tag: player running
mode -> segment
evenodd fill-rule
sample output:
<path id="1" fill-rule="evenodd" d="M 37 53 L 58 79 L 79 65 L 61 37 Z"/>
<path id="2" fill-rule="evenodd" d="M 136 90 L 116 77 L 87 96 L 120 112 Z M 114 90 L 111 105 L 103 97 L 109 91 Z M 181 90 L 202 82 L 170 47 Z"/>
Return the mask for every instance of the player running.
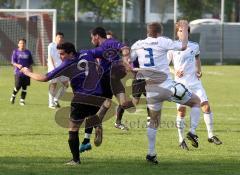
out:
<path id="1" fill-rule="evenodd" d="M 201 102 L 201 107 L 204 114 L 203 114 L 208 134 L 208 141 L 217 145 L 223 144 L 214 134 L 213 131 L 213 114 L 211 111 L 207 96 L 200 79 L 202 75 L 201 66 L 200 54 L 199 45 L 194 42 L 188 41 L 187 49 L 183 51 L 176 51 L 172 50 L 168 52 L 168 56 L 169 62 L 172 62 L 174 66 L 175 81 L 183 84 L 200 98 Z M 184 139 L 184 135 L 185 121 L 184 119 L 186 114 L 186 106 L 177 103 L 177 113 L 176 124 L 178 129 L 180 148 L 188 150 L 188 147 Z M 190 130 L 187 134 L 187 138 L 193 141 L 193 146 L 197 147 L 197 146 L 192 139 L 191 135 L 197 137 L 193 132 L 190 128 Z M 179 31 L 180 27 L 180 23 L 178 21 L 176 24 L 176 35 L 179 39 L 179 35 L 181 35 L 181 31 Z M 190 32 L 190 28 L 188 28 L 188 33 Z M 182 40 L 177 41 L 180 43 Z M 197 123 L 199 121 L 194 121 Z"/>

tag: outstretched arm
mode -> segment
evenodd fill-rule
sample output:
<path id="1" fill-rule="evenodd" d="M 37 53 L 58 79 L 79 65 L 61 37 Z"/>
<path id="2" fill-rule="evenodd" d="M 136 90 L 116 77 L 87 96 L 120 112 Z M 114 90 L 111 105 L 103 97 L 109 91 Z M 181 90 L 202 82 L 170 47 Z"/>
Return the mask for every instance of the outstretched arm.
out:
<path id="1" fill-rule="evenodd" d="M 21 73 L 22 72 L 26 75 L 35 80 L 43 82 L 49 81 L 48 80 L 46 75 L 44 75 L 31 72 L 31 70 L 25 67 L 21 69 Z"/>

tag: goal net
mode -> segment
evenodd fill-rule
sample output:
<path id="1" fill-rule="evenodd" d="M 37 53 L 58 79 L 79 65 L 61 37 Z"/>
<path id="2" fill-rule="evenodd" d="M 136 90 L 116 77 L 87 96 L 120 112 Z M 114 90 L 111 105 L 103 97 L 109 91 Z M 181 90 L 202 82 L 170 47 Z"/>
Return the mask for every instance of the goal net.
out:
<path id="1" fill-rule="evenodd" d="M 24 38 L 28 41 L 26 44 L 28 49 L 32 52 L 33 59 L 35 64 L 40 65 L 46 65 L 47 55 L 47 48 L 49 43 L 52 42 L 56 32 L 56 10 L 54 9 L 11 9 L 0 9 L 0 65 L 6 65 L 11 63 L 11 59 L 12 51 L 17 48 L 17 44 L 19 39 Z"/>

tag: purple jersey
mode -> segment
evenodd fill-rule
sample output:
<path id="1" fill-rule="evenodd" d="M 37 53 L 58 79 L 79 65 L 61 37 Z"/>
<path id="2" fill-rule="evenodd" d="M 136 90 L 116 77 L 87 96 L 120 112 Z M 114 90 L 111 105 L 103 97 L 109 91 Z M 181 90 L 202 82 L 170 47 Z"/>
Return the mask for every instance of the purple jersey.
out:
<path id="1" fill-rule="evenodd" d="M 132 63 L 132 67 L 135 68 L 139 68 L 139 64 L 138 59 L 137 57 Z"/>
<path id="2" fill-rule="evenodd" d="M 29 68 L 33 63 L 32 55 L 30 51 L 26 49 L 27 50 L 21 51 L 17 49 L 16 48 L 13 52 L 12 57 L 12 63 L 16 63 L 22 65 L 24 67 L 25 67 Z M 22 77 L 27 76 L 25 75 L 21 72 L 19 71 L 21 70 L 16 67 L 15 66 L 15 71 L 14 69 L 15 74 L 20 76 Z"/>
<path id="3" fill-rule="evenodd" d="M 109 73 L 111 66 L 112 62 L 116 61 L 120 59 L 121 59 L 120 54 L 121 48 L 125 46 L 124 44 L 117 40 L 112 38 L 108 39 L 106 39 L 101 45 L 91 50 L 92 53 L 95 58 L 99 58 L 101 59 L 100 62 L 101 67 L 104 69 L 104 73 Z"/>
<path id="4" fill-rule="evenodd" d="M 68 59 L 63 61 L 60 66 L 56 68 L 52 71 L 46 74 L 47 78 L 47 80 L 50 80 L 58 77 L 63 75 L 64 76 L 69 77 L 69 78 L 71 82 L 71 86 L 74 93 L 90 94 L 95 95 L 100 95 L 102 94 L 102 90 L 99 82 L 100 82 L 101 77 L 103 72 L 103 70 L 98 67 L 95 59 L 89 51 L 81 51 L 80 53 L 76 55 L 73 59 Z"/>

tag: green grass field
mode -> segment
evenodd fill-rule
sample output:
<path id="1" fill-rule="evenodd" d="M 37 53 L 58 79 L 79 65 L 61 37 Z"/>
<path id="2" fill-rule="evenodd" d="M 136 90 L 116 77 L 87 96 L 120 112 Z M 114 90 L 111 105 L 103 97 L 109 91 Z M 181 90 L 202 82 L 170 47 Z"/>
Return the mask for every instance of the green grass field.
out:
<path id="1" fill-rule="evenodd" d="M 56 124 L 54 116 L 56 111 L 48 108 L 48 83 L 32 82 L 27 95 L 26 106 L 23 107 L 18 104 L 19 97 L 14 105 L 10 104 L 9 100 L 14 83 L 13 78 L 12 67 L 0 67 L 0 175 L 6 175 L 15 174 L 19 175 L 54 174 L 58 175 L 67 174 L 95 174 L 134 175 L 171 174 L 186 175 L 191 174 L 198 175 L 202 174 L 221 175 L 225 174 L 240 175 L 240 95 L 239 91 L 240 85 L 240 66 L 207 66 L 203 68 L 203 82 L 208 95 L 214 116 L 215 133 L 223 141 L 223 145 L 219 146 L 214 145 L 207 142 L 207 134 L 202 115 L 197 133 L 199 137 L 200 146 L 196 149 L 192 147 L 189 142 L 190 151 L 183 151 L 178 148 L 177 130 L 174 125 L 175 119 L 175 103 L 165 103 L 162 115 L 162 124 L 157 135 L 157 152 L 160 163 L 156 166 L 149 164 L 144 160 L 147 152 L 147 140 L 145 124 L 146 118 L 146 111 L 144 105 L 140 106 L 135 114 L 125 113 L 123 120 L 131 129 L 127 132 L 115 129 L 113 126 L 115 118 L 112 118 L 104 123 L 104 137 L 103 144 L 99 147 L 93 147 L 91 151 L 81 154 L 81 158 L 82 164 L 77 167 L 71 167 L 63 164 L 71 158 L 67 142 L 68 136 L 67 128 L 63 128 Z M 83 130 L 80 131 L 80 140 L 83 140 Z M 40 68 L 33 69 L 38 72 L 45 72 Z M 68 106 L 69 102 L 62 102 L 61 104 Z M 189 117 L 187 117 L 187 125 L 189 122 Z"/>

